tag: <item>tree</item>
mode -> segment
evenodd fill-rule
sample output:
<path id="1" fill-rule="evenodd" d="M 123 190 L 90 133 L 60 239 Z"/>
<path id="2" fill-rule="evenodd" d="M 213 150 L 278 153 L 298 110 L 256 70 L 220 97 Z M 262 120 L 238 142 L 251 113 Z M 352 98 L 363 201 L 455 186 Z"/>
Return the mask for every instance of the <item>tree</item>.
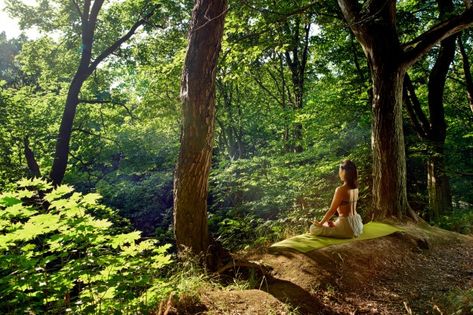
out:
<path id="1" fill-rule="evenodd" d="M 430 152 L 427 164 L 427 177 L 430 211 L 429 216 L 431 219 L 438 218 L 440 214 L 451 210 L 452 202 L 449 180 L 445 168 L 444 148 L 446 136 L 447 126 L 445 118 L 443 101 L 444 97 L 445 84 L 450 65 L 454 59 L 456 42 L 457 35 L 453 35 L 441 41 L 437 58 L 429 76 L 428 85 L 428 97 L 429 119 L 425 114 L 417 97 L 413 83 L 407 73 L 404 82 L 404 97 L 407 110 L 414 127 L 419 137 L 428 142 Z M 453 12 L 454 7 L 452 0 L 438 0 L 439 14 L 440 20 L 445 20 L 447 16 Z"/>
<path id="2" fill-rule="evenodd" d="M 406 185 L 406 164 L 404 139 L 402 127 L 402 111 L 403 81 L 407 69 L 432 48 L 438 42 L 470 26 L 473 22 L 473 11 L 470 7 L 461 14 L 453 16 L 445 21 L 434 26 L 407 43 L 401 43 L 396 26 L 396 10 L 397 2 L 393 0 L 378 0 L 366 1 L 362 6 L 356 1 L 338 0 L 339 6 L 346 21 L 364 50 L 370 68 L 373 87 L 373 96 L 372 111 L 373 115 L 372 130 L 373 172 L 373 207 L 377 217 L 393 216 L 400 218 L 406 215 L 416 218 L 415 214 L 408 204 Z"/>
<path id="3" fill-rule="evenodd" d="M 15 56 L 17 55 L 26 39 L 24 35 L 22 35 L 17 38 L 7 40 L 4 30 L 0 35 L 0 80 L 6 81 L 6 87 L 14 86 L 19 87 L 21 82 L 26 80 L 25 79 L 24 75 L 19 68 L 18 64 L 15 60 Z"/>
<path id="4" fill-rule="evenodd" d="M 296 14 L 292 28 L 289 20 L 285 21 L 284 26 L 285 34 L 290 37 L 290 44 L 288 48 L 284 53 L 285 62 L 291 71 L 291 79 L 293 87 L 293 92 L 294 96 L 293 105 L 295 113 L 300 112 L 304 105 L 304 97 L 306 69 L 308 59 L 309 49 L 310 32 L 312 23 L 312 14 L 308 14 L 302 18 Z M 302 152 L 303 148 L 302 144 L 303 138 L 303 127 L 300 122 L 296 122 L 293 127 L 293 134 L 292 138 L 293 144 L 288 148 L 296 152 Z"/>
<path id="5" fill-rule="evenodd" d="M 138 28 L 149 21 L 156 11 L 156 7 L 153 5 L 142 6 L 142 11 L 139 19 L 136 20 L 126 33 L 120 36 L 107 46 L 102 44 L 103 48 L 96 44 L 96 38 L 102 36 L 96 32 L 99 23 L 98 17 L 105 0 L 85 0 L 82 4 L 74 0 L 69 1 L 58 1 L 62 12 L 69 14 L 73 26 L 66 26 L 69 32 L 77 32 L 77 28 L 75 25 L 79 24 L 80 40 L 80 60 L 69 87 L 59 130 L 56 142 L 53 165 L 50 174 L 50 178 L 54 185 L 59 185 L 63 180 L 67 165 L 70 148 L 70 142 L 74 120 L 78 104 L 82 102 L 79 98 L 80 91 L 84 83 L 97 68 L 100 63 L 114 52 L 125 42 L 130 39 Z M 37 8 L 27 6 L 21 3 L 15 3 L 10 0 L 8 4 L 11 12 L 18 14 L 22 19 L 22 23 L 32 23 L 26 21 L 33 20 L 27 13 L 38 15 L 43 13 L 44 17 L 38 21 L 38 25 L 45 30 L 53 30 L 55 20 L 54 15 L 51 11 L 51 4 L 41 2 Z M 94 46 L 98 46 L 99 52 L 94 54 L 93 51 Z M 115 33 L 116 29 L 108 29 L 109 32 Z M 105 25 L 114 23 L 110 22 Z"/>
<path id="6" fill-rule="evenodd" d="M 174 229 L 176 241 L 179 248 L 187 246 L 196 254 L 206 251 L 209 244 L 208 233 L 207 210 L 208 179 L 212 154 L 215 113 L 215 87 L 216 67 L 223 34 L 224 19 L 227 11 L 227 0 L 196 0 L 193 12 L 189 35 L 189 42 L 182 74 L 181 85 L 182 114 L 181 143 L 174 181 Z"/>

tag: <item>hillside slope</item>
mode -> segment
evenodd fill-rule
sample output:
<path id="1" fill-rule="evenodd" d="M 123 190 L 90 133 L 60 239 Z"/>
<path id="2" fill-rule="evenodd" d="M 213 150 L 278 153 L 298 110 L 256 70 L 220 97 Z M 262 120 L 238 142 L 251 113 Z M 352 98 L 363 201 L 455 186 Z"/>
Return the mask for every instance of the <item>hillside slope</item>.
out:
<path id="1" fill-rule="evenodd" d="M 467 236 L 422 224 L 403 224 L 405 231 L 372 240 L 356 241 L 312 251 L 306 254 L 290 251 L 247 253 L 239 257 L 254 261 L 258 261 L 273 268 L 271 274 L 254 281 L 257 285 L 253 290 L 233 291 L 215 291 L 203 293 L 201 300 L 207 310 L 202 313 L 211 314 L 401 314 L 439 314 L 444 311 L 443 297 L 454 288 L 473 288 L 473 236 Z M 239 268 L 240 274 L 245 274 L 244 270 Z"/>

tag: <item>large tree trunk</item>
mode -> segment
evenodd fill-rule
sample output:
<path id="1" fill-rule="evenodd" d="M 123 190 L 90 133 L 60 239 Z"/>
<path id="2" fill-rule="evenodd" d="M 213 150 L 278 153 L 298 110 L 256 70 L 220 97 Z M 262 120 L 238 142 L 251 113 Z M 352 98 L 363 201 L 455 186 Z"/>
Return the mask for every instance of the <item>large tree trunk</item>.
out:
<path id="1" fill-rule="evenodd" d="M 402 125 L 402 104 L 403 82 L 405 71 L 399 60 L 400 46 L 393 29 L 371 31 L 378 37 L 366 38 L 364 48 L 372 74 L 373 90 L 372 112 L 373 116 L 372 125 L 373 178 L 373 205 L 376 218 L 391 217 L 402 218 L 403 215 L 410 214 L 410 209 L 407 198 L 407 190 L 405 152 L 404 136 Z M 378 25 L 373 24 L 373 28 L 382 28 Z"/>
<path id="2" fill-rule="evenodd" d="M 407 200 L 405 150 L 404 138 L 402 124 L 402 93 L 404 70 L 399 68 L 395 68 L 387 71 L 379 70 L 373 71 L 372 77 L 374 89 L 373 107 L 372 140 L 373 162 L 373 204 L 375 212 L 375 216 L 379 218 L 392 216 L 400 218 L 404 215 L 409 213 L 410 208 Z M 376 65 L 376 68 L 380 69 L 384 65 Z"/>
<path id="3" fill-rule="evenodd" d="M 182 112 L 183 116 L 181 135 L 181 145 L 174 180 L 174 231 L 177 244 L 180 250 L 184 247 L 190 248 L 194 254 L 198 254 L 207 251 L 209 243 L 208 235 L 207 208 L 208 178 L 211 162 L 215 112 L 215 82 L 217 61 L 223 33 L 224 19 L 227 8 L 227 0 L 196 0 L 189 35 L 189 42 L 182 76 L 181 85 Z"/>
<path id="4" fill-rule="evenodd" d="M 414 216 L 407 200 L 407 190 L 405 148 L 402 124 L 402 108 L 403 84 L 405 68 L 401 60 L 401 48 L 395 28 L 395 1 L 387 5 L 381 4 L 380 14 L 384 19 L 374 20 L 366 24 L 356 35 L 361 44 L 367 58 L 370 69 L 373 84 L 372 121 L 373 182 L 373 206 L 376 218 L 393 217 L 401 218 L 405 215 Z"/>

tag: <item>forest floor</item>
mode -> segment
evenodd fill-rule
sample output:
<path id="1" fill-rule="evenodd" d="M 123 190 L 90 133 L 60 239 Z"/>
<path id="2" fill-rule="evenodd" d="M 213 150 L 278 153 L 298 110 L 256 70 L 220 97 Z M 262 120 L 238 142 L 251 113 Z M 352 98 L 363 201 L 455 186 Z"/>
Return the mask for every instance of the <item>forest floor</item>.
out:
<path id="1" fill-rule="evenodd" d="M 312 251 L 305 254 L 287 251 L 271 252 L 267 250 L 242 254 L 238 257 L 259 262 L 273 269 L 271 273 L 258 277 L 253 275 L 254 288 L 249 290 L 215 290 L 203 292 L 200 297 L 202 310 L 197 313 L 208 314 L 449 314 L 446 310 L 446 296 L 456 290 L 473 288 L 473 236 L 467 236 L 420 224 L 404 224 L 404 231 L 380 238 L 335 245 Z M 252 274 L 240 269 L 241 275 Z"/>

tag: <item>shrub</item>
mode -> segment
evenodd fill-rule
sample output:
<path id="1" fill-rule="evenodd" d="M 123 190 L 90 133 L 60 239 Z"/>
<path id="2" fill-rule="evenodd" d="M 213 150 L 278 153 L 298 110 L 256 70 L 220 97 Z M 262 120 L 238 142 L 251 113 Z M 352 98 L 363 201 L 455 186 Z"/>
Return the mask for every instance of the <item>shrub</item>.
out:
<path id="1" fill-rule="evenodd" d="M 447 310 L 448 314 L 465 315 L 469 314 L 473 314 L 473 289 L 463 290 L 459 289 L 455 289 L 451 291 L 446 295 L 446 300 Z"/>
<path id="2" fill-rule="evenodd" d="M 469 234 L 473 233 L 473 209 L 455 209 L 452 212 L 439 218 L 438 220 L 434 221 L 434 224 L 440 227 L 445 229 L 450 230 L 464 234 Z"/>
<path id="3" fill-rule="evenodd" d="M 139 231 L 131 231 L 112 223 L 122 221 L 113 210 L 98 203 L 100 195 L 93 193 L 84 195 L 75 191 L 71 186 L 63 185 L 53 189 L 49 183 L 39 179 L 29 180 L 23 179 L 12 189 L 0 194 L 0 294 L 2 298 L 0 302 L 0 313 L 98 313 L 145 312 L 156 306 L 172 289 L 163 277 L 163 267 L 171 263 L 170 255 L 165 254 L 170 245 L 157 246 L 156 240 L 150 239 L 142 240 Z"/>

